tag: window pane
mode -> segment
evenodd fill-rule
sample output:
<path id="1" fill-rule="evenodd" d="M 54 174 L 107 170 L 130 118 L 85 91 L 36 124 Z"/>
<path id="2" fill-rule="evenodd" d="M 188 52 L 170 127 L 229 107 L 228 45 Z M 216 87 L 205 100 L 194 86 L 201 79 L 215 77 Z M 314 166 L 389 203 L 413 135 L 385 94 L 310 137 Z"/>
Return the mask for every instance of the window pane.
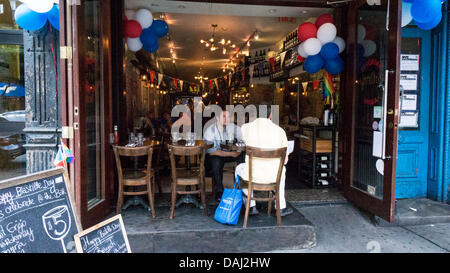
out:
<path id="1" fill-rule="evenodd" d="M 0 16 L 0 180 L 6 179 L 26 174 L 26 158 L 24 146 L 25 142 L 25 135 L 23 132 L 25 125 L 25 103 L 24 70 L 23 37 L 22 30 L 16 30 L 19 28 L 15 22 L 14 17 L 15 1 L 1 1 L 0 3 L 3 7 L 3 12 Z"/>

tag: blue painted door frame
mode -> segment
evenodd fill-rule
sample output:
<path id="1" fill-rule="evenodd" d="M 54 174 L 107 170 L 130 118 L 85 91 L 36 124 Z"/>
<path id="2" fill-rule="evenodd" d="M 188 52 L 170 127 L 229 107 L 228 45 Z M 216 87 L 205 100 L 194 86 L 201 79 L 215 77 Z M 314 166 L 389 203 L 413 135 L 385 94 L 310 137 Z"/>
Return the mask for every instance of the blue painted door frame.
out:
<path id="1" fill-rule="evenodd" d="M 426 197 L 427 193 L 427 162 L 428 154 L 429 108 L 431 65 L 431 33 L 414 27 L 402 28 L 402 38 L 418 38 L 418 43 L 420 40 L 419 65 L 419 75 L 417 83 L 418 97 L 419 123 L 419 127 L 415 129 L 399 129 L 398 142 L 398 151 L 396 177 L 396 198 L 417 198 Z M 402 54 L 406 53 L 402 45 Z"/>
<path id="2" fill-rule="evenodd" d="M 445 3 L 445 11 L 440 25 L 431 31 L 425 31 L 414 28 L 403 28 L 402 37 L 422 37 L 423 42 L 427 39 L 430 43 L 423 43 L 421 51 L 420 100 L 420 108 L 419 126 L 423 127 L 415 132 L 400 130 L 399 135 L 397 165 L 396 198 L 413 198 L 426 197 L 438 201 L 450 203 L 450 61 L 448 57 L 450 53 L 450 38 L 448 34 L 450 30 L 449 18 L 447 8 L 447 3 Z M 418 166 L 416 176 L 414 172 L 414 165 Z M 422 129 L 426 129 L 425 133 Z"/>

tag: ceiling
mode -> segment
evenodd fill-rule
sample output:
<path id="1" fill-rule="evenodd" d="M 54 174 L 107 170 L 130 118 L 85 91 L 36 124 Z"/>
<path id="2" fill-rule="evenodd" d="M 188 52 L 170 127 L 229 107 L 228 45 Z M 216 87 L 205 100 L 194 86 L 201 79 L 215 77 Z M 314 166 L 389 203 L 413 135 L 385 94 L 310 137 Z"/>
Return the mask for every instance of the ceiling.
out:
<path id="1" fill-rule="evenodd" d="M 162 63 L 165 74 L 190 82 L 199 82 L 193 77 L 200 74 L 210 78 L 214 78 L 225 75 L 223 67 L 232 54 L 228 51 L 225 56 L 220 49 L 212 52 L 200 43 L 201 39 L 206 40 L 211 37 L 213 30 L 212 24 L 217 24 L 214 37 L 220 39 L 230 40 L 239 47 L 257 30 L 260 38 L 256 41 L 252 41 L 250 50 L 257 48 L 271 47 L 280 41 L 300 24 L 306 21 L 311 20 L 320 15 L 331 11 L 332 9 L 291 7 L 221 4 L 175 1 L 147 0 L 125 0 L 126 9 L 136 10 L 142 8 L 146 8 L 152 11 L 154 17 L 159 19 L 160 15 L 164 15 L 169 26 L 169 34 L 159 40 L 159 47 L 157 54 Z M 173 43 L 176 61 L 172 63 L 170 48 L 171 43 Z M 293 17 L 293 22 L 281 22 L 278 17 Z"/>

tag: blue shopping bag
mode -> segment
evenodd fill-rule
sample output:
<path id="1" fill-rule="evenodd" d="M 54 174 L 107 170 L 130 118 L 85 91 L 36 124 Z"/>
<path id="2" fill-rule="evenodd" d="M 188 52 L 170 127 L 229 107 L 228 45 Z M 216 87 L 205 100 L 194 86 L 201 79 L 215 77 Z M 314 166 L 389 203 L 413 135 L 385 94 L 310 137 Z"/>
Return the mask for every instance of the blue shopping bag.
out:
<path id="1" fill-rule="evenodd" d="M 224 191 L 220 202 L 215 212 L 214 219 L 220 223 L 227 224 L 236 225 L 239 219 L 240 212 L 243 202 L 242 191 L 240 188 L 240 181 L 238 176 L 235 181 L 233 189 L 224 189 Z"/>

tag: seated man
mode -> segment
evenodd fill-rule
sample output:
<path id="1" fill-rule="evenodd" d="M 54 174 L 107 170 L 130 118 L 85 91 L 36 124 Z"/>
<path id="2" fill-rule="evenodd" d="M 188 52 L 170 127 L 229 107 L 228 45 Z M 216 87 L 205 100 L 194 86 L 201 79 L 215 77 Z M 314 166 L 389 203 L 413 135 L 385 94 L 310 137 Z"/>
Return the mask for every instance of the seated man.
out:
<path id="1" fill-rule="evenodd" d="M 242 126 L 242 133 L 243 139 L 246 145 L 258 148 L 275 149 L 289 146 L 288 145 L 287 137 L 284 130 L 280 127 L 272 122 L 271 108 L 269 104 L 263 103 L 262 105 L 267 107 L 268 118 L 262 117 L 260 112 L 258 118 L 253 121 Z M 254 159 L 253 161 L 253 173 L 252 171 L 253 181 L 260 183 L 272 183 L 276 181 L 279 165 L 279 159 Z M 285 191 L 286 168 L 283 165 L 282 174 L 280 180 L 279 195 L 281 217 L 291 214 L 293 212 L 291 208 L 286 208 Z M 248 180 L 249 170 L 249 160 L 247 155 L 244 162 L 246 163 L 239 164 L 236 168 L 235 174 L 245 180 Z M 251 208 L 249 214 L 252 215 L 258 214 L 255 201 L 251 199 L 250 206 Z M 288 155 L 286 155 L 284 165 L 286 165 L 288 161 Z M 248 195 L 248 189 L 244 188 L 243 192 Z M 244 196 L 244 205 L 246 205 L 246 199 Z M 259 107 L 257 107 L 258 111 L 259 112 Z"/>
<path id="2" fill-rule="evenodd" d="M 225 142 L 233 136 L 233 138 L 240 140 L 243 138 L 239 127 L 234 124 L 229 122 L 229 112 L 224 111 L 216 117 L 215 116 L 216 122 L 207 128 L 204 133 L 204 141 L 214 142 L 214 146 L 206 151 L 205 166 L 207 175 L 212 177 L 213 183 L 216 193 L 216 201 L 219 203 L 224 190 L 223 183 L 223 175 L 224 163 L 236 161 L 234 162 L 240 163 L 244 162 L 244 153 L 232 151 L 223 151 L 220 146 L 221 142 Z"/>

